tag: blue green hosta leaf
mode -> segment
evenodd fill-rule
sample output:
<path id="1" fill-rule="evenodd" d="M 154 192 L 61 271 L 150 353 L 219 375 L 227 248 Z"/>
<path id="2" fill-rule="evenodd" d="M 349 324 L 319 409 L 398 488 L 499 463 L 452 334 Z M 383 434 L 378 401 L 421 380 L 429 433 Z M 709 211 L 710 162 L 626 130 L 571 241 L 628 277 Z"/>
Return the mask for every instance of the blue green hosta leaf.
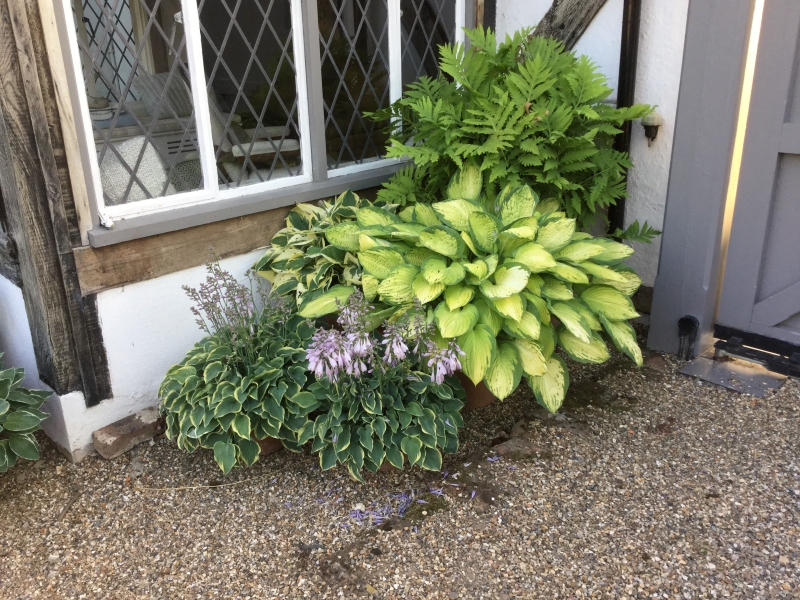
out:
<path id="1" fill-rule="evenodd" d="M 586 343 L 590 343 L 592 338 L 592 331 L 590 325 L 577 309 L 567 302 L 555 302 L 550 305 L 551 311 L 571 333 L 581 340 Z"/>
<path id="2" fill-rule="evenodd" d="M 460 336 L 469 331 L 477 324 L 479 315 L 478 310 L 474 305 L 468 304 L 460 308 L 454 310 L 450 310 L 445 302 L 440 302 L 436 307 L 434 311 L 434 317 L 437 325 L 442 336 L 447 339 Z"/>
<path id="3" fill-rule="evenodd" d="M 473 159 L 468 159 L 463 165 L 452 177 L 447 189 L 447 194 L 449 198 L 458 198 L 470 200 L 477 200 L 481 193 L 483 184 L 481 171 L 477 164 Z"/>
<path id="4" fill-rule="evenodd" d="M 370 228 L 376 226 L 389 226 L 394 224 L 400 222 L 399 218 L 393 214 L 383 209 L 372 206 L 366 206 L 356 210 L 356 218 L 359 226 L 363 228 Z"/>
<path id="5" fill-rule="evenodd" d="M 437 255 L 433 255 L 425 260 L 422 264 L 421 269 L 421 273 L 425 280 L 433 284 L 443 282 L 445 277 L 445 271 L 447 268 L 446 260 L 442 257 Z"/>
<path id="6" fill-rule="evenodd" d="M 492 299 L 503 298 L 507 298 L 520 292 L 524 289 L 528 281 L 529 275 L 528 269 L 524 265 L 509 263 L 500 267 L 493 273 L 494 284 L 490 279 L 480 284 L 480 290 L 486 297 Z"/>
<path id="7" fill-rule="evenodd" d="M 557 265 L 557 263 L 551 254 L 540 244 L 533 242 L 529 242 L 524 244 L 515 250 L 513 256 L 514 260 L 526 266 L 532 273 L 536 273 L 544 271 Z"/>
<path id="8" fill-rule="evenodd" d="M 470 214 L 484 210 L 475 203 L 462 199 L 455 199 L 442 202 L 433 203 L 431 206 L 435 211 L 440 219 L 446 224 L 460 232 L 470 229 Z"/>
<path id="9" fill-rule="evenodd" d="M 641 285 L 642 281 L 634 271 L 625 269 L 627 270 L 617 270 L 618 274 L 624 278 L 626 282 L 604 280 L 601 278 L 595 278 L 594 283 L 608 285 L 618 290 L 627 296 L 631 296 L 638 290 Z M 619 268 L 620 267 L 616 267 L 615 270 Z"/>
<path id="10" fill-rule="evenodd" d="M 575 336 L 568 329 L 562 329 L 558 334 L 560 345 L 573 360 L 582 363 L 588 363 L 599 364 L 604 362 L 610 358 L 607 346 L 597 334 L 593 334 L 590 342 L 587 343 Z"/>
<path id="11" fill-rule="evenodd" d="M 521 295 L 519 294 L 515 294 L 506 298 L 498 298 L 489 300 L 494 308 L 501 316 L 514 321 L 520 321 L 525 310 L 525 304 Z"/>
<path id="12" fill-rule="evenodd" d="M 541 324 L 538 318 L 530 312 L 525 311 L 519 321 L 515 321 L 510 319 L 504 321 L 504 326 L 509 334 L 517 338 L 524 338 L 532 340 L 538 340 L 541 328 Z"/>
<path id="13" fill-rule="evenodd" d="M 221 362 L 216 361 L 208 364 L 204 371 L 204 382 L 207 383 L 215 379 L 227 369 L 223 366 Z"/>
<path id="14" fill-rule="evenodd" d="M 568 300 L 574 297 L 573 291 L 570 283 L 562 281 L 550 275 L 543 275 L 544 284 L 541 291 L 541 296 L 554 300 Z"/>
<path id="15" fill-rule="evenodd" d="M 612 265 L 617 264 L 624 260 L 633 254 L 633 248 L 624 244 L 605 238 L 595 238 L 592 243 L 602 246 L 604 251 L 593 258 L 594 262 L 607 265 Z"/>
<path id="16" fill-rule="evenodd" d="M 0 418 L 1 418 L 8 412 L 10 408 L 10 403 L 5 400 L 0 400 Z M 472 292 L 472 288 L 466 288 L 464 289 L 468 289 Z M 471 300 L 471 295 L 470 298 Z M 469 301 L 468 299 L 467 302 Z"/>
<path id="17" fill-rule="evenodd" d="M 398 305 L 413 301 L 413 282 L 419 271 L 417 268 L 411 265 L 398 265 L 387 278 L 382 281 L 378 287 L 378 292 L 383 300 L 391 304 Z"/>
<path id="18" fill-rule="evenodd" d="M 428 283 L 421 272 L 413 279 L 412 288 L 414 297 L 418 299 L 421 303 L 426 304 L 430 302 L 436 298 L 444 291 L 446 286 L 442 283 Z"/>
<path id="19" fill-rule="evenodd" d="M 23 434 L 10 434 L 8 439 L 9 443 L 8 448 L 18 457 L 28 460 L 37 460 L 39 457 L 39 446 L 33 435 L 29 433 Z"/>
<path id="20" fill-rule="evenodd" d="M 403 469 L 404 460 L 403 456 L 399 449 L 395 446 L 390 446 L 386 445 L 385 448 L 385 455 L 388 462 L 394 466 L 399 469 Z"/>
<path id="21" fill-rule="evenodd" d="M 550 252 L 554 252 L 561 249 L 569 243 L 575 231 L 575 219 L 568 219 L 556 219 L 540 227 L 538 232 L 536 241 L 543 247 Z"/>
<path id="22" fill-rule="evenodd" d="M 476 385 L 482 381 L 497 352 L 496 341 L 496 334 L 486 325 L 478 323 L 474 328 L 458 338 L 458 345 L 465 354 L 461 358 L 462 370 L 469 379 Z"/>
<path id="23" fill-rule="evenodd" d="M 484 377 L 486 385 L 495 397 L 501 400 L 509 396 L 519 385 L 523 370 L 519 353 L 515 345 L 509 342 L 503 342 L 498 345 L 497 353 Z"/>
<path id="24" fill-rule="evenodd" d="M 543 375 L 546 371 L 546 359 L 541 347 L 537 342 L 530 340 L 517 338 L 512 342 L 515 346 L 519 354 L 522 367 L 525 374 L 529 376 L 536 376 Z"/>
<path id="25" fill-rule="evenodd" d="M 25 409 L 18 409 L 9 415 L 2 424 L 4 428 L 9 431 L 24 431 L 37 426 L 42 420 L 40 417 Z M 477 314 L 476 316 L 476 323 L 477 321 Z"/>
<path id="26" fill-rule="evenodd" d="M 573 241 L 559 251 L 554 252 L 554 257 L 559 260 L 564 260 L 572 262 L 582 262 L 597 256 L 604 252 L 603 246 L 589 241 Z"/>
<path id="27" fill-rule="evenodd" d="M 332 226 L 325 230 L 325 236 L 329 243 L 336 247 L 347 251 L 354 252 L 360 250 L 359 237 L 362 231 L 358 223 L 351 221 L 345 221 Z"/>
<path id="28" fill-rule="evenodd" d="M 527 184 L 510 190 L 506 189 L 498 195 L 496 202 L 498 206 L 501 220 L 504 225 L 509 225 L 520 219 L 533 216 L 538 198 L 534 191 Z"/>
<path id="29" fill-rule="evenodd" d="M 416 464 L 420 459 L 423 444 L 419 438 L 411 436 L 407 436 L 402 439 L 400 446 L 402 450 L 408 458 L 410 465 Z"/>
<path id="30" fill-rule="evenodd" d="M 504 318 L 491 307 L 489 305 L 486 300 L 479 298 L 474 301 L 473 304 L 478 310 L 479 314 L 479 318 L 478 322 L 487 326 L 490 328 L 495 336 L 500 332 L 504 322 Z"/>
<path id="31" fill-rule="evenodd" d="M 547 370 L 545 374 L 540 376 L 531 376 L 529 379 L 530 386 L 538 403 L 552 413 L 555 414 L 562 404 L 569 386 L 569 374 L 566 365 L 560 357 L 553 355 L 547 361 Z"/>
<path id="32" fill-rule="evenodd" d="M 469 303 L 474 298 L 474 288 L 463 284 L 464 283 L 458 283 L 458 284 L 447 287 L 444 292 L 444 300 L 450 310 L 454 310 L 462 307 Z"/>
<path id="33" fill-rule="evenodd" d="M 589 280 L 586 274 L 582 271 L 570 265 L 563 263 L 558 263 L 555 267 L 549 268 L 548 272 L 552 274 L 559 279 L 570 283 L 583 284 L 588 284 Z"/>
<path id="34" fill-rule="evenodd" d="M 426 259 L 433 256 L 438 256 L 434 252 L 427 248 L 421 247 L 416 247 L 405 253 L 404 257 L 406 262 L 420 268 Z"/>
<path id="35" fill-rule="evenodd" d="M 241 459 L 247 466 L 251 466 L 258 460 L 260 449 L 258 443 L 250 439 L 240 439 L 237 443 Z"/>
<path id="36" fill-rule="evenodd" d="M 419 466 L 426 470 L 435 471 L 440 471 L 442 467 L 442 455 L 438 449 L 429 447 L 424 449 L 423 455 L 419 463 Z"/>
<path id="37" fill-rule="evenodd" d="M 327 292 L 303 304 L 297 314 L 302 317 L 307 318 L 315 318 L 335 312 L 343 305 L 355 289 L 353 287 L 341 285 L 332 286 Z"/>
<path id="38" fill-rule="evenodd" d="M 439 225 L 428 227 L 420 233 L 420 240 L 419 244 L 438 253 L 452 258 L 459 257 L 464 254 L 465 244 L 463 240 L 457 232 L 451 228 Z"/>
<path id="39" fill-rule="evenodd" d="M 485 212 L 473 212 L 469 217 L 469 232 L 477 247 L 481 250 L 488 253 L 494 252 L 499 233 L 498 223 L 494 217 Z"/>
<path id="40" fill-rule="evenodd" d="M 366 273 L 362 275 L 361 283 L 363 294 L 368 301 L 372 301 L 376 297 L 380 281 L 375 277 Z"/>
<path id="41" fill-rule="evenodd" d="M 617 321 L 625 320 L 637 317 L 638 315 L 630 299 L 619 291 L 611 287 L 604 285 L 592 285 L 581 294 L 581 298 L 593 312 L 610 320 Z"/>
<path id="42" fill-rule="evenodd" d="M 606 266 L 594 263 L 589 261 L 578 264 L 578 267 L 594 277 L 598 280 L 621 283 L 626 283 L 627 281 L 625 277 L 620 273 Z"/>
<path id="43" fill-rule="evenodd" d="M 625 321 L 612 321 L 601 315 L 600 319 L 609 337 L 617 349 L 625 354 L 633 360 L 637 366 L 641 366 L 643 362 L 642 354 L 637 342 L 635 333 L 631 325 Z"/>
<path id="44" fill-rule="evenodd" d="M 444 273 L 444 277 L 442 282 L 446 285 L 454 285 L 459 283 L 465 278 L 466 274 L 465 268 L 459 262 L 454 262 L 449 266 L 447 267 Z"/>
<path id="45" fill-rule="evenodd" d="M 440 225 L 441 223 L 435 212 L 430 205 L 424 204 L 417 204 L 414 209 L 414 221 L 427 227 L 430 226 Z"/>
<path id="46" fill-rule="evenodd" d="M 405 262 L 402 255 L 398 252 L 389 248 L 375 248 L 375 249 L 359 252 L 358 257 L 360 264 L 365 271 L 379 280 L 385 279 L 395 267 Z"/>
<path id="47" fill-rule="evenodd" d="M 236 462 L 236 447 L 233 443 L 220 441 L 214 444 L 214 458 L 224 474 L 228 474 Z"/>

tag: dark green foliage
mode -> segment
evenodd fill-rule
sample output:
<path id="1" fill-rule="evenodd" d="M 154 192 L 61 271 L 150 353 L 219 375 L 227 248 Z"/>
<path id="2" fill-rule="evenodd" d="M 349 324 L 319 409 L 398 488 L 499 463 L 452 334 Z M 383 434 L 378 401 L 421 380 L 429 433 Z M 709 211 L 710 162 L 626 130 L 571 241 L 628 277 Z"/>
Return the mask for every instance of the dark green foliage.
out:
<path id="1" fill-rule="evenodd" d="M 0 361 L 0 473 L 4 473 L 16 464 L 18 458 L 29 460 L 37 460 L 41 452 L 33 433 L 41 429 L 40 423 L 49 415 L 39 410 L 45 400 L 51 396 L 53 392 L 42 390 L 30 390 L 20 386 L 24 376 L 24 368 L 11 368 L 2 370 L 2 361 Z"/>
<path id="2" fill-rule="evenodd" d="M 308 415 L 319 406 L 313 395 L 303 390 L 307 382 L 305 346 L 315 330 L 304 319 L 294 316 L 285 320 L 269 315 L 262 321 L 255 334 L 256 361 L 249 363 L 242 361 L 218 334 L 206 337 L 193 348 L 181 362 L 170 369 L 160 387 L 161 411 L 166 417 L 167 437 L 176 441 L 180 448 L 192 453 L 199 447 L 213 449 L 215 458 L 223 471 L 227 474 L 235 464 L 251 466 L 258 458 L 259 448 L 254 439 L 279 438 L 288 450 L 301 451 L 297 441 L 298 434 L 309 424 Z"/>
<path id="3" fill-rule="evenodd" d="M 479 29 L 466 32 L 472 44 L 466 52 L 462 45 L 441 47 L 441 76 L 436 79 L 425 77 L 407 87 L 405 95 L 389 109 L 372 114 L 377 120 L 391 117 L 394 126 L 386 156 L 412 158 L 417 169 L 409 167 L 395 174 L 378 194 L 378 201 L 403 205 L 416 201 L 430 203 L 444 197 L 450 179 L 465 162 L 473 160 L 484 174 L 484 202 L 491 203 L 502 188 L 528 184 L 544 199 L 557 198 L 569 218 L 576 218 L 582 229 L 592 224 L 599 212 L 626 195 L 625 174 L 631 164 L 627 155 L 612 149 L 613 140 L 624 122 L 639 118 L 652 109 L 643 105 L 619 109 L 604 103 L 611 92 L 605 79 L 586 56 L 577 57 L 556 40 L 533 37 L 524 29 L 498 45 L 492 32 Z"/>
<path id="4" fill-rule="evenodd" d="M 458 449 L 458 429 L 464 425 L 460 412 L 466 397 L 460 382 L 454 377 L 448 377 L 443 384 L 436 384 L 428 374 L 408 372 L 406 365 L 400 365 L 379 373 L 364 375 L 357 379 L 349 378 L 334 386 L 324 379 L 312 384 L 309 388 L 319 402 L 319 413 L 314 422 L 299 438 L 300 444 L 313 439 L 312 451 L 319 453 L 321 469 L 326 470 L 339 463 L 344 464 L 355 479 L 362 481 L 361 469 L 376 472 L 385 460 L 398 468 L 403 468 L 404 454 L 409 464 L 436 471 L 441 469 L 443 452 L 452 453 Z"/>

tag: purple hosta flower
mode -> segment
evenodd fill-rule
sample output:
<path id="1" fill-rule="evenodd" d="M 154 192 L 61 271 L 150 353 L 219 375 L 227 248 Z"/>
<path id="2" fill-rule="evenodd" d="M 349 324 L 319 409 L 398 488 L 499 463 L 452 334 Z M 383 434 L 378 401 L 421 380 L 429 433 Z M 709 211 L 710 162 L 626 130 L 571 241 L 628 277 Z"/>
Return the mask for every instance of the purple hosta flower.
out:
<path id="1" fill-rule="evenodd" d="M 451 375 L 461 369 L 461 364 L 458 357 L 465 354 L 458 346 L 455 340 L 450 340 L 447 347 L 443 349 L 438 347 L 433 341 L 429 342 L 426 350 L 422 356 L 427 359 L 427 365 L 430 369 L 432 378 L 437 384 L 442 384 L 446 376 Z"/>
<path id="2" fill-rule="evenodd" d="M 474 499 L 474 498 L 476 494 L 476 490 L 472 490 L 470 498 L 470 500 Z"/>
<path id="3" fill-rule="evenodd" d="M 487 461 L 492 462 L 496 462 L 500 460 L 502 458 L 499 456 L 490 456 L 492 457 L 487 457 Z"/>
<path id="4" fill-rule="evenodd" d="M 346 346 L 346 342 L 341 332 L 334 330 L 319 328 L 315 332 L 307 349 L 306 354 L 309 365 L 308 369 L 314 372 L 317 378 L 327 377 L 333 384 L 337 381 L 342 370 L 349 371 L 352 367 L 352 356 Z"/>
<path id="5" fill-rule="evenodd" d="M 395 366 L 407 358 L 409 349 L 405 341 L 403 327 L 397 324 L 390 324 L 385 326 L 384 331 L 384 337 L 382 341 L 385 347 L 384 356 L 384 361 L 391 366 Z"/>

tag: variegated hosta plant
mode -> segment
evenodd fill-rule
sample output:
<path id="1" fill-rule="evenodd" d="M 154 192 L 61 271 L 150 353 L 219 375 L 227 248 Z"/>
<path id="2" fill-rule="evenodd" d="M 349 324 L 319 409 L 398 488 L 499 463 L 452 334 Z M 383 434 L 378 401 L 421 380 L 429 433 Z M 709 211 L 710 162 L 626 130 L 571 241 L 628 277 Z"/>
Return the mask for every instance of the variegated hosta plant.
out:
<path id="1" fill-rule="evenodd" d="M 540 202 L 529 186 L 506 187 L 489 208 L 478 200 L 481 188 L 480 173 L 458 173 L 449 186 L 450 199 L 430 205 L 418 204 L 406 207 L 398 214 L 368 206 L 356 210 L 356 221 L 346 221 L 328 229 L 325 236 L 332 245 L 357 256 L 363 270 L 361 282 L 366 298 L 376 299 L 394 308 L 390 321 L 403 313 L 415 299 L 427 306 L 442 338 L 455 339 L 465 354 L 461 360 L 464 373 L 476 384 L 482 381 L 500 400 L 512 394 L 525 374 L 539 403 L 555 412 L 564 399 L 569 383 L 568 367 L 554 351 L 557 346 L 577 362 L 602 363 L 610 357 L 606 339 L 640 365 L 642 358 L 632 326 L 626 321 L 637 316 L 630 298 L 642 281 L 623 262 L 634 250 L 623 244 L 576 231 L 575 219 L 567 218 L 554 201 Z M 314 317 L 332 309 L 335 300 L 320 296 L 305 316 Z"/>
<path id="2" fill-rule="evenodd" d="M 272 294 L 293 297 L 297 306 L 337 285 L 351 286 L 360 284 L 360 270 L 354 254 L 331 245 L 324 236 L 327 228 L 347 220 L 355 220 L 354 210 L 366 203 L 349 190 L 332 201 L 323 201 L 317 205 L 309 203 L 299 204 L 291 210 L 286 219 L 286 227 L 275 234 L 271 241 L 271 246 L 252 269 L 272 283 Z"/>

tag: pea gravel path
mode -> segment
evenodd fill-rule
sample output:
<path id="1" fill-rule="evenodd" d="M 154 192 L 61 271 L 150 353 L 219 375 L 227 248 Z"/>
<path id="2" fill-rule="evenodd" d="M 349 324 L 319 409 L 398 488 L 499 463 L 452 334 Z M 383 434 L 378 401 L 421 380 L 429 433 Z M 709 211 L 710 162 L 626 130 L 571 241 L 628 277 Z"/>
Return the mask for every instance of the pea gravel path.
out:
<path id="1" fill-rule="evenodd" d="M 163 437 L 111 462 L 94 457 L 73 468 L 49 447 L 38 464 L 27 463 L 0 478 L 0 595 L 4 598 L 350 598 L 368 596 L 379 598 L 800 598 L 800 479 L 798 459 L 800 384 L 792 380 L 762 401 L 713 387 L 677 374 L 671 358 L 650 357 L 651 368 L 636 370 L 619 360 L 602 367 L 573 366 L 573 386 L 569 403 L 560 419 L 547 419 L 523 390 L 510 400 L 467 414 L 461 451 L 444 462 L 449 476 L 412 471 L 369 476 L 366 486 L 352 483 L 341 470 L 321 473 L 312 457 L 281 452 L 222 480 L 209 454 L 182 455 Z M 414 491 L 411 513 L 431 512 L 423 521 L 395 520 L 371 527 L 369 513 L 392 513 Z M 523 453 L 495 454 L 510 444 Z M 432 514 L 443 499 L 447 509 Z M 513 435 L 504 446 L 491 446 Z"/>

